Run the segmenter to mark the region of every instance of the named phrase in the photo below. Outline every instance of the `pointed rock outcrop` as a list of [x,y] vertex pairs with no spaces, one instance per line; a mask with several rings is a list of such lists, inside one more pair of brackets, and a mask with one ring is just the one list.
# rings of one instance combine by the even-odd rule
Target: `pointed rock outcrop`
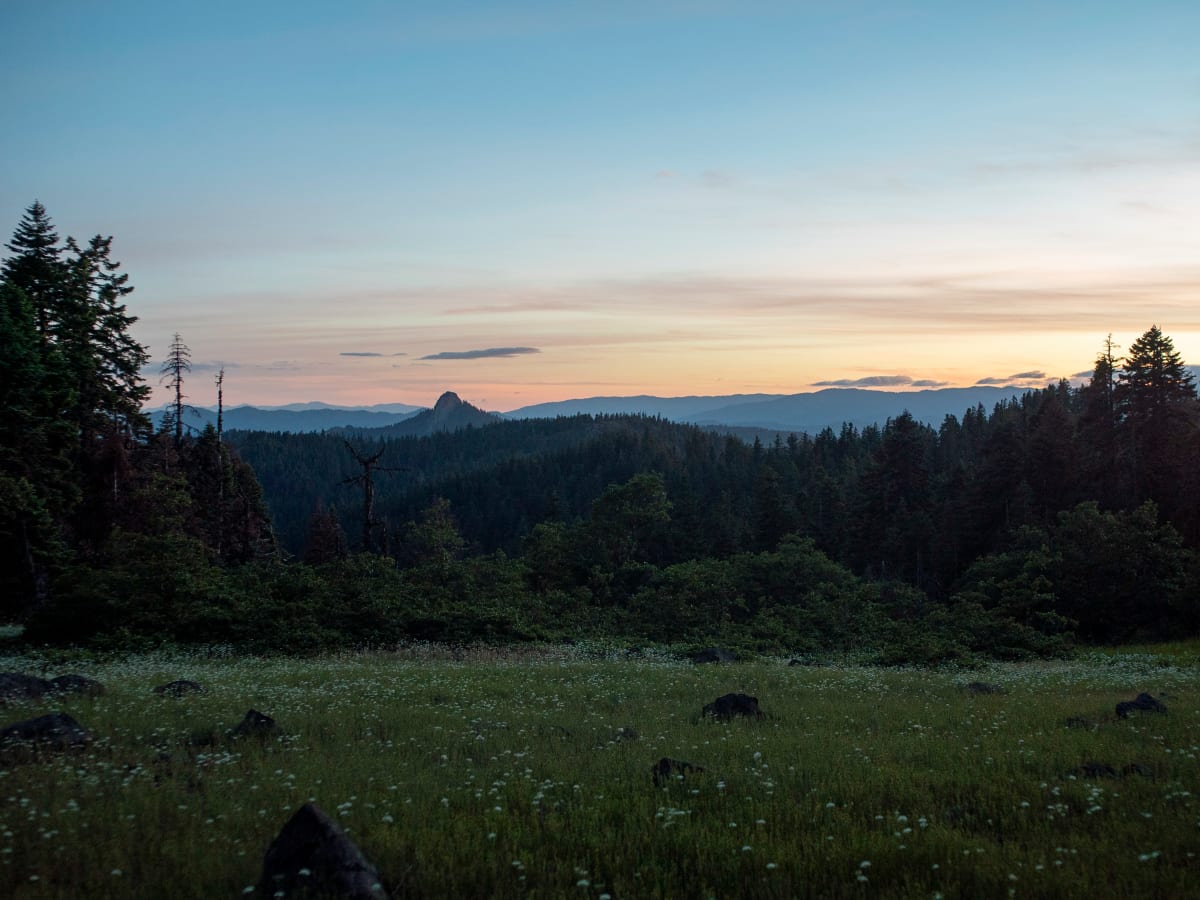
[[286,823],[265,854],[262,875],[259,884],[259,896],[269,898],[281,895],[287,897],[337,897],[352,900],[379,900],[388,896],[383,888],[377,871],[336,824],[314,803],[305,803]]

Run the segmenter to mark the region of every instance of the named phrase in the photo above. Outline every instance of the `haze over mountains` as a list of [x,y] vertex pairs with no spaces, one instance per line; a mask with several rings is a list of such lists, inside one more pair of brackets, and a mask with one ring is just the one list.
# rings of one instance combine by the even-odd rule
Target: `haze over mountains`
[[[532,405],[503,413],[485,412],[447,391],[431,411],[399,402],[346,408],[318,402],[290,404],[282,407],[238,406],[224,410],[225,429],[289,432],[313,432],[339,428],[386,429],[389,436],[415,436],[479,425],[498,419],[548,418],[577,415],[642,414],[700,426],[816,434],[828,426],[838,431],[845,422],[859,428],[882,423],[907,411],[918,420],[938,427],[948,413],[960,418],[966,409],[982,404],[988,412],[998,402],[1025,393],[1025,388],[979,386],[898,392],[851,388],[834,388],[788,395],[756,394],[674,397],[638,396],[584,398]],[[216,419],[215,410],[202,408],[187,416],[189,426],[200,428]]]

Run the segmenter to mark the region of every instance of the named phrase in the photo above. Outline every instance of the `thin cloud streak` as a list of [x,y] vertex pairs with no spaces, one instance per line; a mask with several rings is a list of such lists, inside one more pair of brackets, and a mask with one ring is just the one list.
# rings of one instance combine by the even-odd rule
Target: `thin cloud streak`
[[915,380],[906,375],[891,375],[889,376],[867,376],[854,379],[845,379],[829,380],[813,382],[811,386],[818,387],[876,388],[886,387],[911,386]]
[[420,360],[469,360],[491,358],[507,358],[524,355],[540,353],[537,348],[523,347],[504,347],[464,351],[445,351],[420,357]]

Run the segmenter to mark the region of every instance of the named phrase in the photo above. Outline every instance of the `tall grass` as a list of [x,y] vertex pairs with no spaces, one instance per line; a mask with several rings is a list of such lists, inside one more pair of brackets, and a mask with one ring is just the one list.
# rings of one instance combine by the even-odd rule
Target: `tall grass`
[[[0,671],[83,672],[107,684],[106,696],[9,706],[0,723],[62,708],[98,735],[90,750],[0,770],[0,897],[232,897],[253,892],[267,845],[297,806],[313,799],[340,823],[379,871],[392,896],[451,897],[1162,897],[1191,896],[1200,882],[1200,786],[1196,648],[1191,645],[963,672],[845,667],[788,667],[783,659],[701,668],[663,658],[595,659],[577,649],[506,655],[411,652],[299,660],[148,654],[109,662],[73,663],[16,657],[0,658]],[[723,723],[700,719],[701,705],[730,690],[756,695],[767,717]],[[225,734],[251,706],[275,717],[281,730],[266,740],[233,740]],[[1169,713],[1115,719],[1113,706],[1143,690],[1165,694]],[[706,770],[655,787],[649,767],[662,756],[686,760]],[[152,687],[180,677],[205,683],[206,694],[176,699],[153,694]],[[1140,767],[1122,778],[1088,778],[1078,768],[1089,762]],[[965,685],[979,679],[1001,686],[1004,693],[974,696]]]

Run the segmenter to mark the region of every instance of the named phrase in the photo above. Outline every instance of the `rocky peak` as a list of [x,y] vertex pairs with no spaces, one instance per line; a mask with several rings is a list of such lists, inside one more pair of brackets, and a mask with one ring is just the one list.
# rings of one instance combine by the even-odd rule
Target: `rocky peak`
[[447,391],[441,395],[437,401],[432,411],[436,414],[444,414],[449,413],[462,406],[463,402],[455,392]]

